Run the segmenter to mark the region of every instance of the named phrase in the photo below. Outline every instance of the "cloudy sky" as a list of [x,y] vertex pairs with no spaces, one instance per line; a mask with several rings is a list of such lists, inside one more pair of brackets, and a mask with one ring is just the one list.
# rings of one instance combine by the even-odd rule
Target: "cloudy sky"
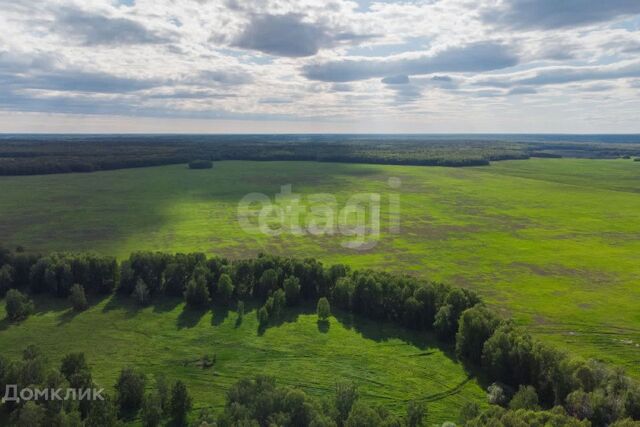
[[101,0],[0,0],[0,132],[451,132],[511,132],[640,133],[640,0]]

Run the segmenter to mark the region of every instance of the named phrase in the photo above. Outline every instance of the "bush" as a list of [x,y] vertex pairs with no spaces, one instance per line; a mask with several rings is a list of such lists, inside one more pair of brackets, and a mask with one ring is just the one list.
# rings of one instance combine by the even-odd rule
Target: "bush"
[[330,306],[329,302],[326,297],[323,297],[318,300],[317,307],[317,311],[318,319],[321,321],[325,321],[330,317],[331,313]]
[[71,289],[69,299],[74,310],[78,312],[86,310],[88,308],[88,304],[85,293],[84,289],[85,288],[78,284],[74,284]]
[[31,299],[16,289],[10,289],[6,295],[6,310],[8,319],[12,321],[17,321],[26,319],[34,310],[34,305]]
[[515,394],[512,398],[509,404],[509,408],[515,410],[519,409],[532,410],[540,410],[538,396],[536,392],[534,387],[530,386],[520,386],[519,390]]

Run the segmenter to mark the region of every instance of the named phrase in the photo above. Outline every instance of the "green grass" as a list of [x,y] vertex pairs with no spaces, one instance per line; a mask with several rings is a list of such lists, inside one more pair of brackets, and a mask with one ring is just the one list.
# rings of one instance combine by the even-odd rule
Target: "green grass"
[[[327,263],[342,262],[358,267],[372,267],[411,272],[428,278],[478,289],[494,307],[526,324],[532,332],[577,354],[593,356],[626,366],[634,375],[640,375],[640,262],[640,163],[627,160],[534,159],[493,163],[492,167],[452,168],[336,164],[305,162],[219,162],[212,170],[194,171],[182,166],[174,166],[83,174],[0,178],[0,235],[5,245],[23,245],[32,250],[95,250],[125,258],[133,250],[198,251],[235,257],[250,257],[261,251],[298,256],[316,256]],[[238,223],[235,208],[246,193],[263,192],[272,198],[285,184],[292,184],[294,193],[334,193],[341,205],[354,193],[375,192],[382,194],[383,233],[376,246],[363,252],[344,248],[345,236],[280,235],[275,237],[243,232]],[[398,235],[386,232],[389,193],[401,195],[401,230]],[[400,177],[403,185],[396,191],[388,186],[389,177]]]
[[[3,352],[17,358],[27,343],[36,343],[45,351],[52,364],[58,365],[63,355],[71,351],[85,351],[97,383],[111,392],[120,369],[126,365],[135,365],[150,376],[162,373],[170,380],[183,379],[194,397],[194,408],[210,407],[218,414],[224,405],[225,391],[242,377],[264,374],[276,376],[279,384],[300,386],[309,394],[319,397],[331,396],[337,381],[352,380],[358,384],[362,398],[373,404],[380,404],[399,414],[404,414],[409,400],[422,400],[428,405],[430,423],[455,420],[462,404],[469,401],[484,401],[484,392],[475,380],[470,380],[462,366],[451,359],[446,351],[432,344],[436,341],[423,334],[412,333],[394,326],[340,315],[330,318],[328,330],[317,325],[317,316],[304,311],[288,311],[281,322],[259,333],[255,310],[247,311],[241,324],[237,324],[237,313],[220,307],[204,312],[185,311],[182,303],[166,300],[153,307],[139,309],[126,300],[116,297],[99,302],[85,312],[76,315],[66,307],[66,303],[45,298],[37,301],[38,313],[19,325],[0,322],[0,343]],[[204,369],[197,364],[204,354],[215,354],[217,361],[212,368]],[[0,307],[0,315],[4,314],[4,307]]]

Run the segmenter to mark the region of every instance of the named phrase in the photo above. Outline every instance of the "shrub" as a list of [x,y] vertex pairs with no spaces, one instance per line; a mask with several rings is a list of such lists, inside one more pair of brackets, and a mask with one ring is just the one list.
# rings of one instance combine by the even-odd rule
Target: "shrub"
[[318,319],[321,321],[325,321],[330,317],[331,313],[329,302],[326,297],[323,297],[318,300],[317,307],[317,311]]
[[86,310],[88,308],[88,304],[85,293],[84,287],[78,284],[74,284],[71,289],[69,299],[71,303],[74,310],[78,312]]
[[6,295],[6,310],[8,319],[14,321],[25,320],[34,310],[34,305],[31,299],[16,289],[10,289]]

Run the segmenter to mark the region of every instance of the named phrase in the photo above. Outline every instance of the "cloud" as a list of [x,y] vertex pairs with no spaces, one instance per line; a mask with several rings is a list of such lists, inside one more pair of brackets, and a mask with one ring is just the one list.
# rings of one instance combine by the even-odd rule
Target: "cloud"
[[640,1],[636,0],[504,0],[501,7],[485,10],[482,16],[485,22],[510,28],[531,29],[554,29],[575,27],[609,21],[622,17],[640,14]]
[[521,95],[532,94],[536,94],[538,93],[536,89],[531,87],[516,87],[508,91],[507,95]]
[[353,32],[337,32],[323,25],[303,21],[304,15],[290,13],[281,15],[259,14],[254,14],[247,25],[231,44],[239,48],[258,51],[271,55],[287,57],[306,57],[315,55],[322,48],[332,47],[342,43],[357,42],[372,37],[367,35],[359,35]]
[[399,57],[388,59],[362,60],[344,60],[308,65],[303,68],[303,73],[308,79],[331,82],[345,82],[397,75],[421,75],[442,72],[479,72],[506,68],[518,64],[518,58],[510,47],[500,43],[490,42],[480,42],[460,47],[454,47],[429,55],[413,58]]
[[86,46],[111,45],[109,46],[143,44],[157,44],[169,42],[171,37],[151,31],[139,22],[126,18],[110,17],[97,13],[84,11],[76,8],[64,7],[56,12],[57,18],[54,24],[54,29]]
[[532,86],[556,85],[584,81],[611,80],[625,78],[640,77],[640,61],[636,61],[600,66],[584,66],[580,67],[570,66],[564,66],[548,67],[516,74],[509,76],[503,76],[477,80],[474,84],[484,86],[499,87]]
[[398,75],[386,77],[382,79],[382,83],[389,85],[404,85],[409,84],[409,77],[406,75],[401,75],[403,74],[399,75]]

